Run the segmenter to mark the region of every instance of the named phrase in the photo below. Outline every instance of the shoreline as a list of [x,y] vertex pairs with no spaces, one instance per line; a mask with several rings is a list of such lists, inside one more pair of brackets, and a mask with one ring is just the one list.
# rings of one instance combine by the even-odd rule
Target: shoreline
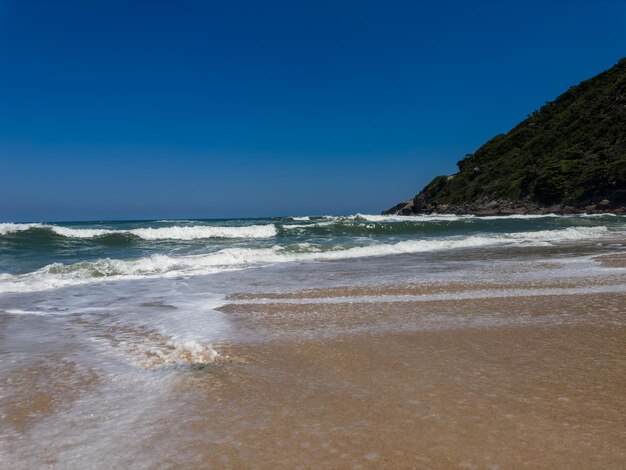
[[0,353],[12,359],[2,363],[0,415],[8,422],[0,435],[0,454],[10,467],[31,468],[46,465],[77,467],[104,460],[109,466],[214,468],[255,467],[412,468],[617,468],[626,457],[625,404],[622,373],[626,368],[626,258],[623,238],[553,245],[352,259],[321,263],[287,263],[200,277],[142,280],[126,284],[68,287],[56,292],[57,301],[48,293],[7,296],[24,301],[23,312],[1,315]]

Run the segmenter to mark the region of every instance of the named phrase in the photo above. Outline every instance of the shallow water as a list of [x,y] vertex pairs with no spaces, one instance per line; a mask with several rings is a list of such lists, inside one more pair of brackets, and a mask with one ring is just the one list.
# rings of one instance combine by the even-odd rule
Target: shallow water
[[[0,389],[1,403],[0,458],[14,468],[55,465],[62,467],[245,466],[301,465],[378,466],[382,460],[394,465],[446,467],[445,455],[455,455],[454,466],[508,463],[494,449],[505,442],[501,420],[515,408],[506,385],[512,378],[499,369],[506,357],[521,365],[523,348],[540,346],[550,355],[570,338],[588,346],[576,360],[589,364],[580,370],[580,398],[593,401],[600,424],[593,424],[585,446],[619,429],[619,422],[611,421],[622,405],[617,388],[597,389],[591,365],[597,362],[609,372],[619,370],[624,338],[626,270],[619,255],[626,251],[626,218],[614,216],[567,216],[492,218],[442,216],[408,218],[363,216],[206,221],[175,221],[0,225]],[[439,410],[438,428],[445,436],[441,447],[422,448],[412,441],[376,443],[376,428],[389,434],[409,431],[393,407],[410,399]],[[514,380],[526,391],[515,400],[553,399],[550,387],[540,390],[533,385],[549,372],[570,381],[574,370],[564,354],[551,366],[540,356],[527,357],[527,383],[518,375]],[[480,397],[491,389],[503,391],[496,396],[503,410],[491,420],[499,434],[484,432],[486,441],[474,442],[483,457],[453,449],[462,440],[456,433],[482,429],[474,420],[489,405]],[[499,359],[481,356],[474,346],[450,346],[445,337],[465,338],[463,332],[485,346],[519,334],[519,345],[493,347]],[[523,432],[543,436],[559,430],[540,418],[541,404]],[[473,391],[466,396],[444,391],[437,380],[450,381],[455,374]],[[562,459],[564,448],[554,444],[535,465],[575,462]],[[363,358],[346,360],[351,350],[365,352],[370,344],[372,367],[381,368],[369,380]],[[478,357],[476,367],[493,378],[479,383],[469,377],[465,355]],[[434,351],[440,346],[454,366],[444,374],[438,364],[414,361],[441,361]],[[422,406],[413,423],[415,434],[427,440],[422,429],[429,415]],[[377,419],[367,419],[339,409],[370,409]],[[625,449],[614,445],[601,462],[612,463]],[[523,346],[525,334],[511,331],[532,331],[538,342]],[[403,371],[395,378],[380,382],[385,369]],[[410,387],[423,391],[437,394],[409,398]],[[596,349],[602,334],[612,349]],[[520,450],[515,464],[532,458]],[[568,446],[582,436],[572,432]],[[435,350],[414,356],[423,347]],[[266,405],[274,397],[281,406]],[[571,418],[583,426],[585,417]]]

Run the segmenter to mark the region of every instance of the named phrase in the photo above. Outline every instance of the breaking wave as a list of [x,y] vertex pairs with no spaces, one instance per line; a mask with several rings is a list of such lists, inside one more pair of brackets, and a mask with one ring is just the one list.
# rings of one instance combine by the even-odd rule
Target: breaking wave
[[62,237],[84,239],[114,236],[133,236],[145,240],[190,240],[212,238],[270,238],[276,236],[277,230],[273,224],[242,226],[178,226],[154,228],[139,228],[124,230],[85,228],[75,228],[37,223],[27,224],[3,223],[0,227],[0,236],[29,231],[45,231]]
[[279,225],[279,235],[332,236],[365,237],[404,235],[439,235],[446,236],[492,232],[501,233],[521,231],[531,223],[534,230],[545,230],[581,226],[598,226],[598,218],[609,216],[614,219],[606,218],[606,225],[616,225],[616,215],[600,214],[565,216],[553,214],[498,216],[481,217],[470,215],[454,215],[442,214],[405,216],[356,214],[349,216],[323,216],[301,221]]
[[573,227],[557,230],[547,230],[531,232],[518,232],[452,237],[408,240],[392,243],[384,243],[347,247],[300,243],[292,245],[254,248],[234,247],[206,254],[181,256],[155,255],[132,260],[104,259],[67,264],[53,263],[33,272],[18,275],[0,274],[0,292],[25,292],[49,289],[104,280],[133,279],[156,276],[161,277],[170,277],[207,274],[258,265],[300,261],[319,261],[381,256],[491,246],[547,245],[567,241],[601,238],[613,233],[603,226],[590,227]]
[[400,215],[380,215],[360,214],[346,216],[324,216],[332,220],[357,220],[371,222],[401,222],[405,223],[418,222],[434,222],[445,221],[474,220],[478,221],[485,220],[527,220],[547,218],[570,218],[568,219],[585,218],[614,217],[617,215],[610,213],[561,215],[552,213],[542,214],[522,214],[508,215],[486,216],[443,214],[413,215],[406,216]]

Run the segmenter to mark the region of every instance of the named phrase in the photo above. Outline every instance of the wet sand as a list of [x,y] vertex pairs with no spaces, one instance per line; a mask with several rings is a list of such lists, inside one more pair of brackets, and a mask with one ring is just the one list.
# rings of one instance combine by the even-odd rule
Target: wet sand
[[449,324],[415,331],[341,335],[322,340],[275,341],[270,343],[222,347],[224,353],[244,360],[241,364],[231,367],[211,394],[195,396],[203,379],[199,376],[179,381],[176,393],[195,395],[188,411],[193,423],[193,436],[211,435],[212,430],[219,429],[219,439],[206,441],[190,436],[186,452],[198,466],[320,468],[621,468],[626,460],[626,329],[623,320],[626,309],[626,294],[593,295],[545,296],[453,302],[309,305],[283,304],[229,305],[223,309],[261,317],[265,327],[280,330],[316,328],[338,317],[354,326],[356,317],[368,323],[372,316],[385,315],[385,322],[421,313],[455,316],[464,311],[476,316],[526,316],[527,322]]
[[623,268],[626,267],[626,253],[621,253],[619,254],[615,254],[599,256],[595,258],[598,261],[604,266],[609,267]]
[[[462,282],[416,283],[407,283],[399,285],[351,286],[345,286],[329,288],[319,288],[293,292],[245,293],[232,294],[226,298],[230,301],[281,300],[288,300],[338,298],[366,296],[393,296],[416,295],[451,294],[465,292],[480,292],[528,289],[551,289],[617,285],[623,281],[619,276],[615,278],[581,279],[538,280],[534,282]],[[618,267],[619,260],[612,257],[600,261],[610,267]]]
[[[195,433],[201,434],[218,423],[222,442],[192,442],[190,452],[198,456],[196,463],[245,467],[250,463],[266,469],[278,464],[286,467],[451,468],[621,468],[626,457],[624,382],[625,329],[574,327],[547,328],[525,327],[504,329],[378,335],[320,342],[280,344],[251,351],[239,349],[232,352],[254,358],[253,364],[235,372],[237,385],[219,388],[220,400],[234,400],[228,407],[216,410],[210,404],[194,401]],[[242,421],[233,422],[233,407]]]
[[[9,468],[57,467],[226,468],[477,468],[623,468],[626,456],[626,273],[619,269],[620,255],[589,261],[603,267],[592,276],[532,276],[559,263],[543,262],[529,268],[532,275],[521,279],[479,280],[342,285],[302,290],[230,293],[218,310],[226,315],[239,340],[206,345],[180,345],[144,324],[121,323],[105,312],[71,317],[3,316],[0,353],[19,358],[0,381],[4,443],[0,441],[0,461]],[[42,333],[30,345],[19,340],[19,330]],[[75,338],[85,338],[101,352],[85,362],[88,349]],[[91,460],[91,455],[109,455],[107,462]],[[144,308],[164,310],[163,304],[150,304]]]

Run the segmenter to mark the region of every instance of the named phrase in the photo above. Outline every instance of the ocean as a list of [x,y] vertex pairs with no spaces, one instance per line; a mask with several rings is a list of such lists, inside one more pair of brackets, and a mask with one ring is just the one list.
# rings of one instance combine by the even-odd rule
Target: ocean
[[599,241],[623,234],[626,229],[626,217],[609,215],[476,217],[472,216],[383,216],[358,214],[354,216],[321,216],[254,219],[186,220],[50,223],[0,223],[0,293],[35,292],[56,288],[113,281],[159,278],[184,278],[287,262],[318,262],[402,254],[406,255],[476,248],[555,245],[563,242],[589,239]]
[[[274,455],[282,455],[286,466],[313,463],[324,465],[335,460],[316,459],[345,437],[339,415],[330,412],[323,423],[288,402],[275,409],[264,403],[300,387],[305,395],[323,415],[337,399],[322,393],[341,389],[360,397],[369,388],[366,371],[351,389],[349,379],[325,364],[323,379],[315,361],[341,360],[340,343],[351,338],[379,338],[351,344],[382,371],[413,347],[381,356],[393,342],[382,341],[380,335],[416,334],[572,325],[623,325],[626,268],[616,261],[626,250],[626,216],[600,215],[455,216],[451,215],[389,216],[359,214],[347,216],[302,216],[246,219],[0,223],[0,390],[3,426],[0,432],[0,457],[10,466],[28,468],[58,464],[63,467],[235,466],[253,461],[270,466]],[[386,453],[363,437],[364,446],[354,445],[346,458],[350,465],[371,464]],[[314,428],[302,428],[300,437],[282,431],[290,409],[290,419]],[[268,448],[294,445],[305,454],[285,450],[269,455]],[[310,362],[289,362],[303,351],[311,351]],[[368,432],[385,431],[387,424],[378,421]],[[390,389],[379,394],[401,393],[389,377]],[[584,299],[599,299],[583,309]],[[390,439],[399,427],[389,424]],[[359,366],[356,358],[346,368]]]

